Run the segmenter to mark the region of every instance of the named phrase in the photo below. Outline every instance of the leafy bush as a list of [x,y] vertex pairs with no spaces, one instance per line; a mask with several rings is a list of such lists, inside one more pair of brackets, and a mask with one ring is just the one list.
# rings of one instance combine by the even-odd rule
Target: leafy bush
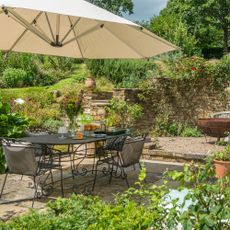
[[[184,190],[185,187],[187,187],[189,192],[185,197],[180,209],[184,210],[179,217],[178,220],[183,226],[183,230],[198,229],[221,229],[225,230],[229,229],[230,223],[230,177],[226,177],[223,179],[214,180],[214,167],[211,162],[213,161],[210,158],[205,165],[197,165],[193,163],[189,165],[185,165],[184,172],[169,172],[168,175],[174,180],[180,182],[180,186],[179,190]],[[189,202],[188,208],[185,208]]]
[[220,60],[221,61],[216,63],[218,64],[211,65],[210,68],[210,72],[213,79],[213,85],[220,88],[224,88],[229,86],[230,84],[230,55],[226,55]]
[[179,133],[181,133],[182,127],[182,126],[183,125],[174,123],[169,120],[169,113],[164,113],[164,114],[157,116],[154,122],[154,125],[153,134],[157,136],[179,136]]
[[28,119],[23,116],[19,115],[15,113],[11,113],[9,104],[0,102],[0,137],[19,137],[23,136],[26,126],[27,128],[28,123]]
[[[23,136],[26,126],[27,128],[28,123],[28,119],[20,115],[13,113],[11,113],[10,109],[10,105],[6,103],[2,103],[0,100],[0,137],[5,137],[12,138],[19,137]],[[5,162],[3,154],[1,147],[1,142],[0,144],[0,173],[4,172],[5,168]]]
[[230,161],[230,144],[228,144],[228,146],[222,151],[217,152],[213,155],[213,159],[221,161]]
[[[68,78],[74,71],[75,73],[76,66],[79,61],[71,58],[57,57],[42,56],[38,55],[26,54],[10,53],[4,56],[1,52],[0,55],[0,83],[1,87],[15,87],[38,86],[44,86],[51,85],[63,79]],[[11,83],[6,85],[1,76],[4,71],[8,74],[8,69],[13,69],[15,73],[12,73],[10,78],[7,77],[7,80],[12,79]],[[21,72],[22,70],[24,71],[23,80],[16,78]],[[13,79],[18,80],[16,83]]]
[[97,76],[104,76],[107,78],[117,87],[129,88],[138,87],[139,82],[140,82],[148,78],[148,71],[150,71],[154,70],[156,66],[152,61],[140,60],[93,60],[87,62],[87,66],[92,74],[92,75]]
[[197,56],[192,56],[194,57],[180,57],[176,59],[165,59],[164,61],[166,65],[165,71],[161,73],[166,77],[171,77],[177,79],[191,79],[208,78],[209,76],[209,65],[206,61],[206,60],[202,58]]
[[113,126],[128,127],[128,128],[133,126],[136,120],[140,118],[142,114],[142,108],[141,106],[136,104],[132,104],[120,99],[114,98],[109,102],[109,105],[105,108],[107,113],[106,120],[108,126]]
[[26,86],[28,84],[29,84],[27,73],[22,69],[9,68],[4,70],[2,78],[2,81],[5,86],[9,88],[18,88]]
[[197,127],[185,126],[183,130],[180,135],[180,136],[185,137],[201,137],[202,135],[202,134],[198,129]]
[[202,136],[201,132],[199,131],[197,127],[194,127],[190,125],[181,123],[175,122],[170,121],[168,113],[165,113],[156,117],[155,122],[154,128],[153,130],[153,134],[157,136],[173,136],[192,137],[198,137]]
[[22,69],[27,72],[28,75],[33,76],[37,73],[37,67],[36,63],[37,55],[28,54],[22,53],[17,53],[11,52],[13,53],[8,53],[4,59],[5,67],[7,68]]

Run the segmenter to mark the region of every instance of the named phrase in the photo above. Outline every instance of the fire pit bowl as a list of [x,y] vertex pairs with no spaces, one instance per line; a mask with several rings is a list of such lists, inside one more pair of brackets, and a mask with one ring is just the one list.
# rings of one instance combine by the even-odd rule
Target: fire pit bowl
[[230,132],[230,118],[202,118],[197,120],[199,121],[197,122],[198,126],[202,131],[205,135],[213,137],[217,137],[219,139],[228,136],[228,132]]

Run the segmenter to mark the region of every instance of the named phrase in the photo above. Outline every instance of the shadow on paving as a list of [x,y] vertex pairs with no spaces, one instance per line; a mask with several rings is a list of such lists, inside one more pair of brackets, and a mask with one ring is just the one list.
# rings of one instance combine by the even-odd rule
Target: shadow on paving
[[[92,194],[92,187],[94,175],[91,171],[87,175],[81,176],[76,176],[72,180],[71,173],[68,167],[64,171],[64,176],[69,178],[64,180],[64,193],[65,197],[70,197],[73,193],[80,194],[91,194],[99,196],[105,201],[112,201],[114,197],[114,194],[124,192],[128,188],[124,179],[118,178],[113,178],[111,184],[109,184],[109,176],[105,176],[101,171],[98,174],[94,191]],[[0,210],[0,218],[3,220],[8,220],[13,217],[26,212],[31,208],[32,201],[30,200],[34,194],[34,190],[31,178],[24,175],[22,179],[20,175],[9,175],[1,201]],[[146,168],[147,172],[146,180],[148,184],[155,184],[160,185],[162,182],[162,174],[167,170],[182,170],[183,166],[182,164],[158,162],[145,161],[144,164]],[[60,182],[55,182],[53,188],[52,193],[47,197],[43,197],[39,199],[36,199],[34,207],[36,209],[43,209],[48,201],[53,200],[61,196],[60,187]],[[138,165],[135,171],[132,166],[126,169],[130,186],[133,186],[138,179],[138,176],[140,171]],[[60,177],[59,171],[54,171],[54,180],[58,180]],[[91,166],[90,161],[81,166],[90,170]],[[0,175],[0,186],[3,184],[4,175]],[[10,203],[5,203],[6,201],[10,201]],[[173,183],[172,186],[177,187]]]

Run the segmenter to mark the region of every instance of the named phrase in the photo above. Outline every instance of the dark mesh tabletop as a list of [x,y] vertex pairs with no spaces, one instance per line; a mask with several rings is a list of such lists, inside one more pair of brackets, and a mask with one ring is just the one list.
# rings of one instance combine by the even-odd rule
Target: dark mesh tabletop
[[40,135],[42,136],[37,136],[21,138],[20,140],[22,141],[29,142],[35,144],[55,145],[73,145],[91,143],[104,140],[112,138],[110,137],[112,136],[102,137],[86,137],[83,139],[79,140],[71,138],[68,138],[62,139],[57,135]]

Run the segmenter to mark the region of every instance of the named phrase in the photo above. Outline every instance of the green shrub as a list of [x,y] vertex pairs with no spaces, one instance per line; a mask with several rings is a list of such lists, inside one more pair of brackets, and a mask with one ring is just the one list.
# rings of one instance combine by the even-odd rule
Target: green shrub
[[0,137],[19,137],[23,136],[26,127],[27,127],[29,120],[23,116],[20,115],[15,113],[11,113],[9,104],[0,102]]
[[228,87],[230,84],[230,55],[225,55],[217,64],[213,65],[211,65],[210,69],[210,73],[213,79],[213,84],[215,87],[224,88]]
[[154,125],[153,134],[156,136],[172,136],[191,137],[198,137],[202,136],[201,132],[197,129],[199,128],[186,124],[184,124],[176,122],[172,122],[169,117],[169,115],[170,114],[166,113],[165,114],[157,116],[154,123],[156,123]]
[[[29,54],[10,53],[4,56],[3,53],[0,53],[0,87],[16,87],[39,86],[44,86],[51,85],[63,79],[67,78],[74,72],[79,61],[73,58],[55,57],[44,56]],[[24,81],[20,80],[15,82],[12,80],[9,85],[5,84],[1,77],[2,73],[8,69],[12,69],[23,70],[27,75],[23,77]],[[10,79],[16,78],[15,75],[19,75],[21,73],[13,73],[13,77],[10,77]],[[7,78],[8,82],[10,80]]]
[[109,105],[105,108],[107,113],[106,120],[108,126],[117,126],[129,128],[133,126],[137,120],[141,117],[142,113],[142,108],[140,105],[136,104],[129,103],[123,100],[115,98],[114,97],[111,101],[110,99]]
[[177,123],[170,121],[169,117],[169,113],[165,113],[156,117],[154,124],[154,127],[153,134],[157,136],[179,136],[182,130],[182,124]]
[[13,53],[8,53],[5,59],[4,60],[6,69],[7,68],[22,69],[30,76],[35,76],[37,72],[37,68],[36,61],[37,57],[36,55],[21,53],[15,53],[11,52]]
[[185,126],[183,130],[180,135],[180,136],[185,137],[201,137],[202,135],[202,134],[198,129],[197,127]]
[[216,160],[223,161],[230,161],[230,144],[228,144],[224,150],[220,151],[215,153],[212,158]]
[[87,62],[87,66],[92,74],[92,75],[97,76],[104,76],[110,80],[116,87],[129,88],[138,87],[139,82],[146,80],[148,77],[148,71],[150,71],[154,70],[156,66],[152,61],[140,60],[93,60]]
[[194,80],[202,78],[209,78],[209,65],[204,58],[198,57],[199,56],[194,56],[192,57],[182,57],[175,60],[171,59],[168,60],[168,63],[166,60],[167,67],[168,67],[165,72],[162,73],[167,77],[171,77],[177,79],[194,79]]
[[[2,103],[0,100],[0,137],[4,137],[13,138],[20,137],[24,135],[24,132],[28,124],[28,119],[23,116],[13,113],[11,113],[10,109],[10,105],[6,103]],[[4,172],[5,170],[5,162],[1,146],[1,142],[0,145],[0,173]]]
[[5,69],[3,73],[2,80],[4,85],[9,88],[18,88],[26,86],[28,83],[27,84],[28,77],[26,71],[23,70],[23,69],[7,68],[9,69]]
[[[230,178],[229,176],[222,179],[214,179],[214,167],[212,163],[212,159],[208,159],[206,165],[198,165],[194,163],[189,165],[185,165],[183,172],[169,172],[168,175],[174,180],[181,183],[180,184],[179,190],[183,190],[187,188],[189,192],[185,197],[180,208],[183,212],[179,216],[178,220],[182,225],[184,230],[196,229],[219,230],[219,229],[228,230],[230,225]],[[187,204],[188,208],[185,208]]]

